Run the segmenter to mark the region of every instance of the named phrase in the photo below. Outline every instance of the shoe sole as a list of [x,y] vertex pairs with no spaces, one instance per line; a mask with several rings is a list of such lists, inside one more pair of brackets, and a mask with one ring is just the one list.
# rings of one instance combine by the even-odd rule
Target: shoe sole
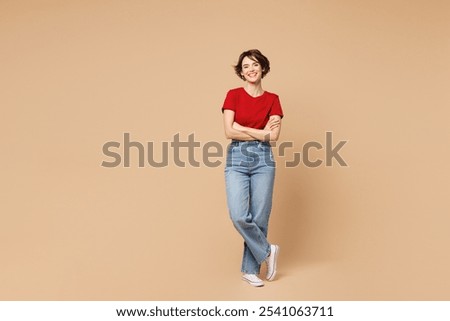
[[279,251],[279,246],[277,245],[275,245],[275,254],[273,267],[273,271],[272,275],[266,277],[267,280],[270,281],[274,280],[275,277],[277,273],[277,262]]
[[264,286],[264,283],[262,282],[252,282],[251,280],[247,279],[244,277],[242,277],[242,280],[246,281],[246,282],[255,287],[260,287]]

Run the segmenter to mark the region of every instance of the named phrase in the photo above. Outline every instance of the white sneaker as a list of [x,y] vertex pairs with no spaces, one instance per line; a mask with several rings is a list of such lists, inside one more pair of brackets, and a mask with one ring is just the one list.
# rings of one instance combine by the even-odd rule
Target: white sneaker
[[271,250],[270,255],[266,258],[267,268],[267,273],[266,278],[269,282],[270,281],[274,280],[275,277],[277,272],[276,268],[277,264],[277,259],[279,252],[279,246],[277,245],[272,245],[270,246]]
[[241,279],[247,282],[251,285],[257,287],[259,287],[264,286],[264,282],[255,274],[243,274]]

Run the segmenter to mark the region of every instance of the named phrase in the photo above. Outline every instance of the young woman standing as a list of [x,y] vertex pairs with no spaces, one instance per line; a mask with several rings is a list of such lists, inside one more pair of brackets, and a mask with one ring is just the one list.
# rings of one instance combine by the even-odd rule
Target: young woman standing
[[225,168],[225,177],[228,209],[234,226],[244,239],[244,250],[241,270],[243,274],[242,279],[254,286],[264,286],[264,281],[259,278],[260,266],[264,261],[267,265],[267,271],[266,280],[271,281],[275,278],[279,249],[278,245],[270,244],[267,239],[268,225],[272,204],[272,199],[275,171],[275,167],[270,142],[278,140],[283,114],[279,98],[276,94],[263,90],[261,82],[264,77],[270,70],[270,62],[259,50],[253,49],[242,53],[235,68],[235,72],[245,83],[243,87],[235,88],[228,91],[222,108],[225,133],[226,137],[232,140],[227,150],[227,162]]

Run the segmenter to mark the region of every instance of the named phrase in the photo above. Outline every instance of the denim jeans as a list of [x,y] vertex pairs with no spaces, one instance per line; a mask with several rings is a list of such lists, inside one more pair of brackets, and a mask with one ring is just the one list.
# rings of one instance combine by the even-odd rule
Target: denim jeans
[[275,171],[275,164],[270,144],[266,142],[254,141],[239,141],[233,140],[229,145],[227,151],[227,160],[225,168],[225,176],[228,210],[234,226],[244,239],[244,248],[241,272],[252,274],[259,274],[261,264],[266,258],[270,251],[270,245],[267,240],[268,225],[272,204],[272,199]]

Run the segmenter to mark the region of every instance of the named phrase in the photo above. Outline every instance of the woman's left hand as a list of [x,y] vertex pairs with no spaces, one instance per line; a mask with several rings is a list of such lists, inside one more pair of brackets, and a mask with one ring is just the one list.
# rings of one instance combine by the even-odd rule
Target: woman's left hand
[[267,130],[272,130],[280,126],[280,118],[278,117],[271,117],[267,123],[264,129]]

